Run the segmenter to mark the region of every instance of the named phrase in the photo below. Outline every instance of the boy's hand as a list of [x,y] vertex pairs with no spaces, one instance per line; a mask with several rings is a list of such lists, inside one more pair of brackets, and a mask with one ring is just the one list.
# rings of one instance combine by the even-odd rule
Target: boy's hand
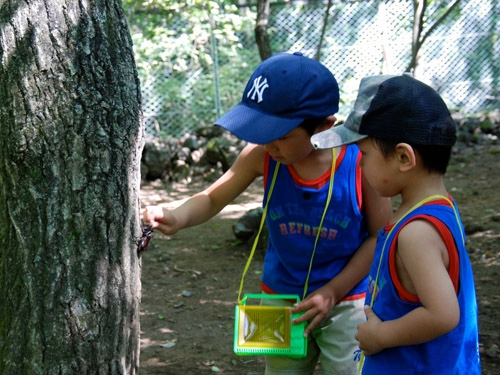
[[149,223],[153,229],[157,229],[164,234],[168,235],[176,233],[180,229],[177,226],[177,221],[175,216],[172,211],[162,207],[158,206],[147,206],[143,214],[144,221]]
[[299,303],[295,304],[291,312],[294,313],[305,311],[305,313],[291,322],[294,324],[309,320],[310,322],[305,329],[304,336],[307,337],[313,329],[325,319],[330,313],[335,303],[334,298],[327,292],[328,288],[322,287]]
[[379,352],[385,348],[378,344],[377,335],[377,331],[378,327],[382,324],[382,322],[369,306],[365,306],[364,310],[367,318],[367,322],[358,325],[358,330],[355,338],[359,343],[359,348],[363,351],[365,355],[370,355],[375,354]]

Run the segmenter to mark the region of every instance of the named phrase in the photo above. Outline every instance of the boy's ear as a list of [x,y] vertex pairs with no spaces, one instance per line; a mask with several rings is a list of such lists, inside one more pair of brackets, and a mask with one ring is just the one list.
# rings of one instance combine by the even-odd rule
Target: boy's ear
[[399,170],[402,172],[408,171],[412,169],[416,166],[416,155],[414,150],[409,144],[405,143],[398,143],[395,148],[396,152],[396,156],[398,160],[399,166]]
[[334,114],[324,119],[321,125],[317,127],[315,132],[318,132],[326,130],[334,126],[337,120],[337,119]]

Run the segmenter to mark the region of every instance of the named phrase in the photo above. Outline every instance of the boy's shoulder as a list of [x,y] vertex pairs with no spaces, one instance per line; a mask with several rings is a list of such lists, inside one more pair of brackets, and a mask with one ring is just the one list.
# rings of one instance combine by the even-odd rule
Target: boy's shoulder
[[[399,231],[409,232],[408,227],[411,227],[410,231],[416,231],[418,236],[424,236],[426,231],[434,231],[437,223],[444,223],[446,226],[451,224],[450,219],[454,224],[459,218],[459,213],[454,203],[453,199],[446,191],[436,190],[435,193],[431,193],[423,199],[414,199],[410,201],[404,199],[396,209],[393,216],[394,227]],[[422,226],[417,223],[423,221],[429,224]]]

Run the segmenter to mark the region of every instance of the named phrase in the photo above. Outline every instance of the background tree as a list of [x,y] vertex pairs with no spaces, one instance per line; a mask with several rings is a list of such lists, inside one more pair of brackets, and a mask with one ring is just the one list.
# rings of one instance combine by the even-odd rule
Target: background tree
[[133,374],[137,372],[139,352],[140,263],[137,253],[137,240],[139,236],[139,167],[143,137],[140,126],[140,91],[130,36],[120,0],[51,1],[47,0],[13,1],[0,0],[0,212],[0,374]]
[[[181,138],[194,128],[203,127],[213,123],[219,113],[223,113],[241,100],[241,93],[250,74],[260,61],[254,38],[255,15],[246,8],[238,8],[229,1],[191,0],[157,0],[150,2],[138,2],[134,0],[123,0],[124,5],[130,25],[139,76],[141,80],[143,107],[146,126],[150,129],[157,127],[161,129],[160,136]],[[239,9],[246,9],[245,16],[239,13]],[[217,71],[218,77],[214,80],[214,71]],[[222,108],[218,108],[219,97]]]
[[[451,3],[447,2],[428,0],[413,0],[413,32],[411,54],[411,59],[405,71],[408,72],[413,72],[417,76],[418,65],[419,63],[419,53],[422,46],[426,40],[445,19],[456,9],[460,2],[460,0],[455,0]],[[434,5],[433,14],[429,14],[430,5]]]
[[269,0],[258,0],[257,5],[257,16],[255,28],[255,33],[256,43],[258,47],[260,57],[262,61],[272,56],[272,51],[270,42],[268,34],[268,30],[270,7]]
[[323,22],[323,27],[322,27],[317,50],[314,58],[320,62],[323,43],[328,24],[330,11],[332,7],[332,0],[328,0],[324,15]]

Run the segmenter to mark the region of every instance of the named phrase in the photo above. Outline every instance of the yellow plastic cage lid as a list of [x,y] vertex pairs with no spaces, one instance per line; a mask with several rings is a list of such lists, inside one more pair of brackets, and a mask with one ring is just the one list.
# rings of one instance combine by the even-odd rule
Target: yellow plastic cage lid
[[258,300],[265,299],[300,300],[297,295],[246,294],[239,305],[235,306],[234,345],[234,352],[238,355],[272,355],[287,356],[295,358],[301,358],[305,357],[307,350],[307,338],[304,337],[305,322],[297,324],[292,324],[291,321],[302,314],[290,314],[291,307],[287,306],[273,306],[247,305],[248,298]]

